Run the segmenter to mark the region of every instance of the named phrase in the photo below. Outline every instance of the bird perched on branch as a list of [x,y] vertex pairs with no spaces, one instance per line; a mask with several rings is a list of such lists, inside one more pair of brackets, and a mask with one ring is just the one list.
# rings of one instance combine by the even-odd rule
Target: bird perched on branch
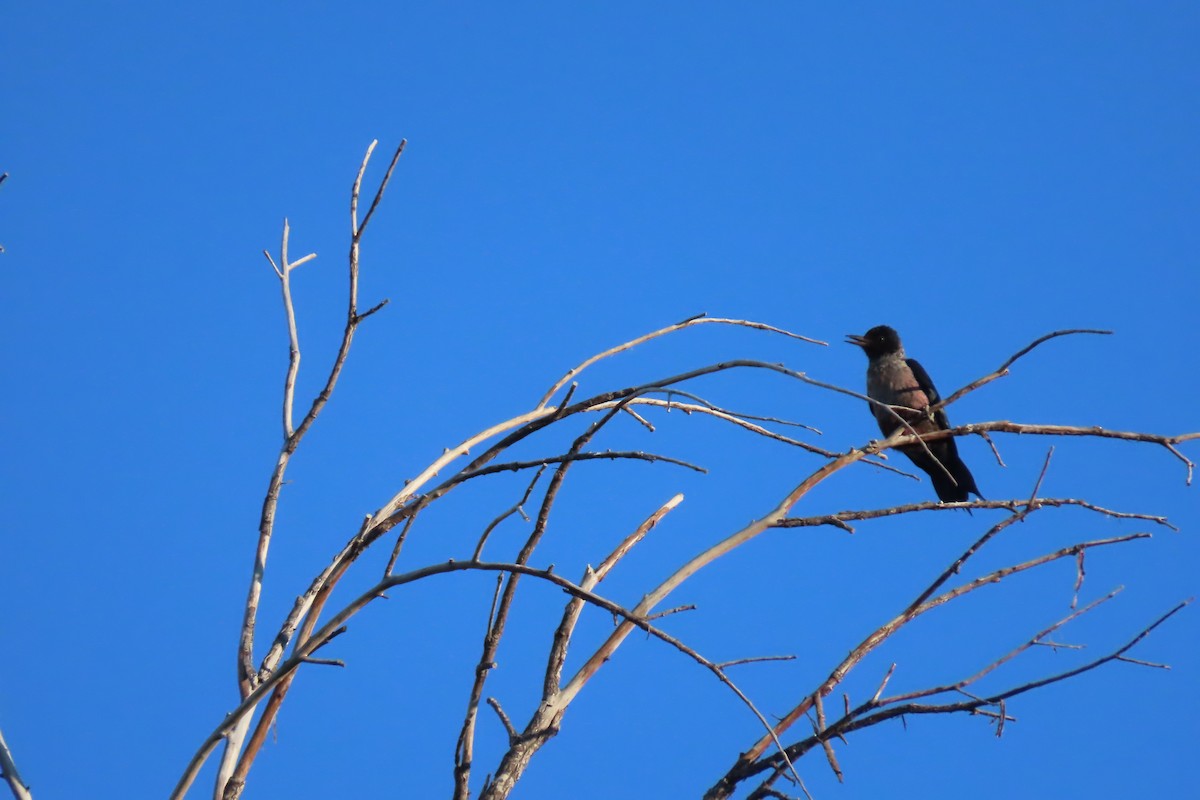
[[[885,436],[891,435],[906,422],[917,434],[950,429],[945,411],[939,408],[930,415],[928,408],[942,400],[929,375],[915,359],[907,358],[898,333],[888,325],[872,327],[864,336],[848,335],[846,341],[863,349],[869,360],[867,372],[867,395],[872,399],[871,410]],[[982,498],[971,473],[958,454],[955,437],[903,446],[898,449],[929,476],[941,502],[967,501],[970,492]]]

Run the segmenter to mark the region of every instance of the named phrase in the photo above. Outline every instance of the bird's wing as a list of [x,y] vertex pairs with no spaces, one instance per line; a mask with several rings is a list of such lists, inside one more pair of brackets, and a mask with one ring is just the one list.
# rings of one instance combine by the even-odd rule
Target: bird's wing
[[[930,405],[934,405],[941,401],[940,395],[928,373],[917,360],[909,358],[906,362],[921,390],[925,395]],[[942,430],[949,427],[947,416],[942,408],[933,414],[935,421]]]

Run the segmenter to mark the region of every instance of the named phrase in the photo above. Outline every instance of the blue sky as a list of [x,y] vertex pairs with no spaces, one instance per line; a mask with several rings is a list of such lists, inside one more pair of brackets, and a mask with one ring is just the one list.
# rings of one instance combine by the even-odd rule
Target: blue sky
[[[859,390],[866,361],[841,336],[891,323],[948,394],[1045,332],[1068,327],[1113,328],[1115,336],[1056,339],[950,410],[954,422],[1006,419],[1173,433],[1199,430],[1194,342],[1200,244],[1200,15],[1189,3],[897,4],[479,4],[131,4],[10,7],[0,32],[0,172],[0,326],[4,362],[0,725],[37,797],[162,796],[235,698],[234,649],[262,494],[279,445],[279,399],[287,353],[277,282],[260,250],[277,250],[282,217],[291,219],[293,255],[320,254],[294,276],[304,356],[300,395],[317,392],[341,330],[350,184],[367,142],[380,138],[374,180],[400,137],[410,143],[363,249],[362,305],[392,301],[362,328],[336,396],[291,466],[269,569],[262,624],[270,629],[358,522],[447,446],[534,405],[546,387],[586,355],[696,313],[757,319],[831,342],[829,348],[708,325],[600,365],[581,382],[581,393],[621,387],[728,358],[762,358]],[[919,718],[861,733],[839,748],[846,784],[811,756],[800,768],[816,797],[1188,796],[1200,726],[1200,618],[1191,608],[1156,632],[1134,655],[1174,665],[1169,673],[1120,663],[1013,703],[1014,722],[998,741],[980,719]],[[362,615],[329,653],[349,666],[302,673],[248,787],[254,797],[445,796],[492,579],[458,575],[414,587]],[[700,606],[665,627],[716,660],[790,652],[797,661],[739,667],[735,677],[767,714],[784,714],[869,630],[892,616],[1001,512],[953,513],[861,524],[853,537],[829,528],[770,532],[693,579],[672,600]],[[675,491],[688,499],[601,587],[630,605],[681,561],[767,510],[818,463],[811,456],[700,420],[662,415],[654,435],[632,423],[615,426],[600,447],[648,449],[704,463],[705,477],[664,465],[579,465],[537,562],[573,578]],[[756,722],[710,675],[660,644],[634,636],[570,710],[562,734],[537,756],[516,797],[699,796],[757,736]],[[997,436],[1005,469],[976,438],[959,445],[988,497],[1027,497],[1050,443],[1057,447],[1043,491],[1123,510],[1166,514],[1183,530],[1089,557],[1084,600],[1124,585],[1124,594],[1064,636],[1089,650],[1035,653],[1010,674],[1021,681],[1112,648],[1197,589],[1199,506],[1181,465],[1161,447]],[[1067,612],[1075,570],[1065,564],[928,617],[855,673],[850,692],[868,696],[893,660],[898,692],[963,675]],[[822,429],[818,445],[843,450],[877,433],[863,404],[765,375],[722,376],[697,384],[706,397],[737,410],[796,419]],[[467,555],[480,529],[522,491],[522,476],[465,491],[415,529],[408,566]],[[536,696],[526,668],[542,656],[561,596],[527,586],[489,689],[522,721]],[[1146,529],[1078,512],[1044,512],[995,542],[977,569],[1019,560],[1077,541]],[[816,513],[930,499],[930,486],[861,466],[820,487],[797,511]],[[482,717],[480,774],[497,758],[502,730]],[[512,521],[493,539],[497,558],[516,549],[527,529]],[[575,657],[606,631],[599,614],[589,617]],[[554,452],[565,434],[525,453]]]

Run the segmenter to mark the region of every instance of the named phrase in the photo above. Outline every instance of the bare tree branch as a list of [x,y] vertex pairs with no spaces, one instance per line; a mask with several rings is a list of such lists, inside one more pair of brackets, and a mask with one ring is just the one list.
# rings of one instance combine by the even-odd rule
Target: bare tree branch
[[[954,436],[995,432],[1029,435],[1096,437],[1159,444],[1170,452],[1187,467],[1186,484],[1191,485],[1195,464],[1175,446],[1181,443],[1200,439],[1200,432],[1171,435],[1109,430],[1099,426],[1078,426],[1017,423],[1005,420],[969,424],[942,431],[935,431],[919,436],[927,442]],[[894,446],[903,446],[919,438],[904,436]]]
[[494,709],[506,731],[509,737],[510,744],[516,739],[518,735],[511,721],[496,699],[489,697],[486,702]]
[[[615,565],[667,515],[684,500],[683,494],[676,494],[642,522],[636,529],[623,539],[595,570],[588,567],[580,584],[583,588],[591,590],[603,580]],[[561,673],[571,638],[584,604],[581,598],[573,598],[566,604],[561,622],[555,632],[551,646],[545,673],[543,688],[543,699],[553,696],[560,688]]]
[[651,340],[686,328],[704,324],[722,324],[746,327],[778,333],[791,338],[827,347],[826,342],[799,335],[773,326],[746,320],[707,317],[703,315],[698,315],[670,326],[654,331],[592,356],[569,371],[547,391],[536,408],[543,408],[560,389],[584,370],[596,362],[625,351]]
[[606,451],[602,452],[584,452],[559,455],[519,462],[513,462],[491,465],[469,472],[460,473],[462,481],[506,471],[516,471],[555,464],[602,459],[607,460],[638,460],[652,462],[660,461],[684,467],[700,473],[707,473],[706,469],[692,463],[666,456],[638,451]]
[[[6,782],[15,800],[32,800],[33,796],[29,786],[23,780],[8,745],[0,730],[0,775]],[[7,177],[7,172],[0,179]]]
[[[238,686],[243,700],[250,696],[261,679],[253,664],[254,637],[263,579],[281,487],[290,458],[330,397],[347,359],[355,330],[361,321],[357,312],[358,255],[362,231],[355,219],[361,179],[376,143],[372,142],[365,155],[352,191],[351,206],[353,237],[349,260],[350,287],[346,323],[341,344],[323,388],[297,428],[291,427],[295,384],[300,362],[300,352],[290,285],[290,270],[316,256],[311,254],[292,264],[288,258],[289,228],[285,220],[279,266],[271,262],[281,280],[289,333],[289,361],[283,399],[284,441],[269,483],[260,519],[258,539],[238,645]],[[226,749],[217,777],[217,794],[222,795],[235,767],[246,730],[244,726],[227,738]],[[404,146],[402,141],[376,194],[371,211],[378,203]],[[238,784],[230,794],[236,799],[242,788]],[[248,724],[249,714],[243,719]]]
[[1135,519],[1149,521],[1179,531],[1166,517],[1154,515],[1115,511],[1075,498],[1038,498],[1031,502],[1027,499],[969,501],[945,503],[930,501],[878,509],[846,510],[830,514],[801,517],[788,517],[778,522],[774,527],[787,528],[832,525],[853,531],[846,523],[850,521],[867,520],[925,511],[950,511],[967,508],[974,509],[1000,509],[1014,512],[1026,508],[1045,508],[1075,506],[1118,519]]
[[[823,434],[820,430],[812,426],[795,421],[776,417],[737,412],[723,408],[694,393],[676,388],[665,392],[668,411],[673,406],[672,402],[676,396],[684,397],[706,407],[713,412],[743,420],[750,420],[760,422],[765,422],[803,429],[818,435]],[[683,409],[686,404],[673,404]]]
[[949,405],[969,393],[997,379],[1008,375],[1010,367],[1018,360],[1045,342],[1058,337],[1076,334],[1112,335],[1113,331],[1096,329],[1065,329],[1049,333],[1037,339],[1011,356],[995,370],[959,389],[939,403],[935,404],[931,410],[935,411]]

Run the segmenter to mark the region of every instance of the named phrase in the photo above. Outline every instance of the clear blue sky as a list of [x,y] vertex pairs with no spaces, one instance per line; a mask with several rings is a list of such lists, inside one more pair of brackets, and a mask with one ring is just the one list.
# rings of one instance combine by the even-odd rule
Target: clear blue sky
[[[382,140],[373,175],[401,136],[411,142],[363,252],[362,304],[392,299],[361,331],[338,393],[292,465],[270,566],[262,625],[271,628],[356,524],[448,444],[530,406],[562,371],[592,352],[699,312],[758,319],[832,342],[827,349],[738,330],[695,330],[595,370],[580,391],[611,389],[734,356],[782,362],[822,379],[859,389],[866,361],[841,336],[889,322],[947,392],[986,372],[1041,333],[1067,327],[1113,328],[1116,336],[1058,339],[950,410],[953,422],[1011,419],[1175,433],[1199,429],[1195,335],[1200,296],[1200,13],[1189,3],[856,4],[404,4],[14,4],[0,27],[0,171],[1,362],[0,723],[37,797],[160,797],[170,789],[195,747],[235,701],[234,649],[261,499],[277,449],[286,341],[276,279],[259,251],[277,248],[282,217],[291,218],[293,254],[320,253],[296,274],[304,362],[301,395],[315,392],[341,329],[349,185],[367,142]],[[848,781],[840,788],[817,758],[800,765],[817,797],[1193,797],[1200,714],[1200,613],[1190,608],[1152,636],[1135,655],[1174,665],[1169,673],[1120,663],[1015,702],[1002,740],[981,719],[916,719],[859,734],[839,749]],[[448,796],[453,754],[492,579],[458,575],[402,592],[360,617],[329,653],[349,666],[302,673],[249,785],[250,797]],[[894,613],[1000,513],[954,513],[861,525],[853,537],[832,529],[771,532],[688,583],[672,600],[700,606],[666,627],[715,659],[795,652],[797,662],[739,667],[734,675],[767,713],[784,714],[864,634]],[[632,423],[615,427],[601,447],[650,449],[705,463],[707,477],[660,465],[580,465],[538,562],[575,578],[649,511],[679,490],[689,499],[602,587],[630,604],[681,560],[765,511],[817,463],[797,451],[673,414],[652,435]],[[705,672],[661,644],[634,636],[568,714],[563,734],[538,755],[517,797],[696,797],[757,737],[757,723]],[[1200,486],[1185,487],[1183,466],[1160,447],[1060,440],[1044,491],[1124,510],[1167,514],[1183,530],[1089,558],[1084,600],[1125,584],[1121,598],[1059,638],[1091,645],[1083,654],[1036,652],[1010,679],[1054,672],[1121,642],[1200,585]],[[897,691],[960,677],[1068,611],[1074,567],[1064,565],[930,617],[856,672],[849,691],[867,697],[892,660]],[[863,404],[761,375],[705,381],[706,396],[738,410],[800,419],[825,431],[818,444],[842,450],[877,434]],[[407,564],[466,556],[480,528],[521,491],[517,476],[464,494],[415,529]],[[521,669],[541,657],[561,594],[529,586],[489,689],[523,722],[536,686]],[[1075,512],[1047,512],[998,540],[983,561],[993,567],[1080,540],[1147,528]],[[960,445],[988,497],[1027,497],[1050,439],[998,437],[1006,469],[974,438]],[[930,499],[931,487],[865,467],[830,480],[797,510],[808,513]],[[497,756],[500,726],[482,717],[479,778]],[[494,556],[512,552],[527,530],[515,521],[496,535]],[[608,623],[595,614],[584,640],[595,641]]]

